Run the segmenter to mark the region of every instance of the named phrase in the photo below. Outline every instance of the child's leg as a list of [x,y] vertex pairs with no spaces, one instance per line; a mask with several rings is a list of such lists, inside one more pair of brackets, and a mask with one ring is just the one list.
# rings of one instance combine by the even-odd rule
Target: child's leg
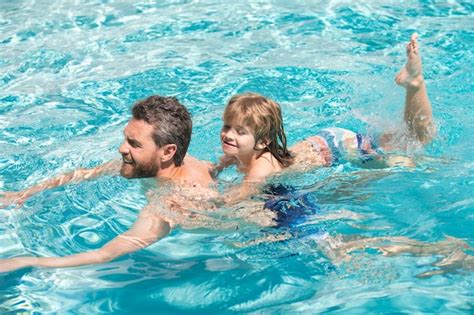
[[[395,79],[397,84],[404,87],[406,91],[404,118],[410,135],[424,145],[432,140],[434,133],[434,127],[432,117],[432,109],[429,101],[425,84],[422,72],[422,64],[417,41],[417,34],[414,33],[406,47],[407,53],[407,62],[397,75]],[[392,138],[389,134],[381,137],[381,144],[385,147]]]
[[419,141],[424,145],[432,140],[433,133],[432,109],[428,97],[426,87],[422,73],[422,64],[417,41],[417,33],[412,35],[410,42],[407,46],[407,65],[400,71],[396,77],[396,83],[406,88],[406,96],[404,118],[410,133]]

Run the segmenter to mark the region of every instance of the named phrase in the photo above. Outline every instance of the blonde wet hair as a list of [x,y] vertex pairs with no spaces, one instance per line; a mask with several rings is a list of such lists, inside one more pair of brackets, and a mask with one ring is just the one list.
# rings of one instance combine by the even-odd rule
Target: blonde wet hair
[[264,150],[270,152],[280,163],[284,167],[290,166],[293,162],[293,157],[287,147],[287,141],[283,126],[283,122],[280,105],[272,100],[256,93],[247,93],[233,96],[229,101],[226,107],[223,116],[224,123],[232,122],[250,129],[253,133],[256,143],[266,143]]

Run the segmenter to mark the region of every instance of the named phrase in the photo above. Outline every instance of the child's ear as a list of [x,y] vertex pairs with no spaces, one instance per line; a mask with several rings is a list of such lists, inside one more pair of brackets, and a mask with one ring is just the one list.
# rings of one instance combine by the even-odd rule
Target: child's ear
[[255,147],[258,150],[262,150],[268,146],[271,142],[269,139],[266,139],[262,140],[258,140]]

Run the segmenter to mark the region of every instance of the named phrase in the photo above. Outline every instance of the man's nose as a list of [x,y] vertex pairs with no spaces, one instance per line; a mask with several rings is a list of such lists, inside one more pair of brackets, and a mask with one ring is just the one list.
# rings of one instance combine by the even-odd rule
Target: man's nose
[[127,144],[125,140],[120,146],[118,150],[120,154],[125,155],[129,153],[129,149]]

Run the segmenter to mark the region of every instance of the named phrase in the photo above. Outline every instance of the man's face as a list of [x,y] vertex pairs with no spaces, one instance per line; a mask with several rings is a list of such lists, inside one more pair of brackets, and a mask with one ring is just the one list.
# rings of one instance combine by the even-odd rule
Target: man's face
[[123,177],[130,178],[136,178],[155,177],[160,167],[160,158],[161,150],[155,143],[152,138],[153,127],[149,124],[142,120],[137,120],[132,118],[128,123],[124,130],[124,136],[125,138],[123,144],[120,146],[119,151],[122,156],[123,163],[120,172]]

